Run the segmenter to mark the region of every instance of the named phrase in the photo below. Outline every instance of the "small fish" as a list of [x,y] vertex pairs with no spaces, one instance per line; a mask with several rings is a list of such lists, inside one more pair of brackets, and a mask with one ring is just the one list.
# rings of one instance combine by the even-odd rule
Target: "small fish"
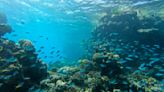
[[36,66],[36,64],[34,64],[30,66],[31,68]]
[[163,72],[164,72],[164,69],[162,69],[158,71]]
[[59,53],[60,51],[58,49],[56,53]]
[[39,50],[36,52],[41,52],[43,50]]
[[35,86],[33,86],[29,88],[29,92],[31,92],[35,90]]
[[55,56],[57,57],[61,56],[59,55]]
[[145,64],[144,62],[143,64],[142,64],[137,68],[141,70],[144,68]]
[[123,60],[118,61],[122,64],[127,62],[127,61],[122,59]]
[[46,40],[48,40],[48,37],[46,37]]
[[62,59],[62,56],[60,56],[59,59]]
[[44,58],[47,58],[47,56],[44,56]]
[[159,49],[161,47],[159,45],[155,45],[153,46]]
[[42,49],[45,47],[43,46],[39,47]]
[[38,37],[43,38],[45,36],[40,36]]
[[126,57],[125,59],[129,61],[133,61],[133,59],[131,58]]
[[53,64],[53,61],[51,61],[50,60],[49,65]]
[[133,68],[131,67],[127,67],[125,68],[131,70]]
[[25,23],[23,20],[19,22],[22,24],[26,24]]
[[16,71],[11,75],[15,76],[20,72]]
[[16,34],[11,35],[14,37],[15,37],[19,36]]
[[11,70],[7,69],[4,69],[0,71],[1,72],[9,72]]
[[30,32],[25,32],[26,34],[30,34]]
[[139,58],[139,56],[138,55],[134,55],[135,58]]
[[28,77],[25,77],[24,80],[30,80],[32,78]]
[[41,52],[41,54],[46,54],[43,52]]
[[9,75],[4,77],[5,80],[9,80],[12,76],[13,75]]
[[0,83],[0,87],[4,86],[3,85],[3,83]]
[[156,73],[155,76],[160,77],[164,76],[164,74],[160,73]]
[[21,88],[24,84],[24,82],[22,82],[18,84],[15,88],[16,89]]
[[107,66],[104,64],[99,64],[101,65],[99,66],[103,68]]
[[50,54],[54,54],[54,51],[51,51]]
[[129,58],[134,56],[132,55],[128,55]]
[[33,43],[37,43],[37,41],[32,41]]
[[55,47],[50,48],[53,49],[55,49]]

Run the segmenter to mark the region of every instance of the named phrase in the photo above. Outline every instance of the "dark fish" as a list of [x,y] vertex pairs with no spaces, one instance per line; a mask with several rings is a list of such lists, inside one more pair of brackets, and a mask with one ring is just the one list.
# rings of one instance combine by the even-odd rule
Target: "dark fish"
[[26,34],[30,34],[30,32],[25,32]]
[[53,64],[53,61],[50,61],[49,64]]
[[60,56],[59,59],[62,59],[62,56]]
[[33,43],[37,43],[37,41],[33,41]]
[[53,49],[55,49],[55,47],[50,48]]
[[47,58],[47,56],[44,56],[44,58]]
[[16,34],[11,35],[14,37],[15,37],[19,36]]
[[39,36],[41,38],[45,36]]
[[25,24],[25,22],[24,21],[20,21],[21,24]]
[[17,71],[16,70],[13,74],[14,77],[16,75],[20,72]]
[[41,52],[41,54],[44,54],[44,52]]
[[43,50],[39,50],[36,52],[41,52]]
[[54,54],[54,51],[51,51],[50,54]]
[[48,40],[48,37],[45,39]]
[[61,56],[59,55],[55,56],[57,57]]
[[60,51],[58,49],[56,53],[59,53]]
[[45,47],[43,46],[39,47],[42,49]]

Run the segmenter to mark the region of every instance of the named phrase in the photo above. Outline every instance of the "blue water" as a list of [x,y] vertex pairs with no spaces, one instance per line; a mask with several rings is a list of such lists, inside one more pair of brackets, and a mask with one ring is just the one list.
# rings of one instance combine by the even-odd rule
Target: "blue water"
[[155,2],[160,0],[141,0],[137,1],[133,0],[128,0],[124,2],[112,0],[57,0],[0,0],[0,11],[6,14],[8,19],[8,23],[13,27],[14,32],[11,33],[4,36],[4,37],[14,41],[17,42],[21,39],[28,39],[32,41],[37,51],[41,49],[39,48],[44,46],[41,53],[39,53],[38,57],[43,59],[43,60],[47,62],[60,60],[61,58],[55,56],[57,56],[56,54],[51,56],[50,52],[52,51],[51,47],[55,47],[55,51],[60,50],[60,54],[63,58],[62,59],[73,59],[75,60],[79,58],[83,55],[84,51],[81,45],[83,41],[89,38],[90,38],[91,31],[95,28],[99,19],[104,15],[105,15],[105,12],[116,7],[122,7],[122,9],[128,9],[128,7],[146,4]]
[[[88,15],[83,11],[78,10],[74,10],[76,7],[75,3],[74,6],[70,5],[68,5],[72,3],[66,2],[64,2],[56,0],[42,0],[44,1],[38,0],[1,0],[0,3],[0,11],[4,12],[7,16],[8,20],[8,22],[12,27],[14,31],[14,32],[11,33],[4,36],[7,38],[16,42],[17,42],[21,39],[28,39],[32,41],[37,51],[41,46],[45,46],[42,50],[43,54],[38,53],[40,58],[41,58],[46,62],[59,60],[59,57],[56,57],[56,55],[52,55],[50,54],[52,46],[53,47],[55,47],[55,51],[60,50],[60,55],[65,59],[69,58],[70,59],[78,59],[83,53],[83,49],[81,46],[81,42],[86,39],[88,39],[90,34],[90,30],[92,30],[94,26],[94,23],[92,23],[92,15]],[[12,36],[16,34],[18,36]],[[46,56],[48,57],[46,58],[42,58]]]

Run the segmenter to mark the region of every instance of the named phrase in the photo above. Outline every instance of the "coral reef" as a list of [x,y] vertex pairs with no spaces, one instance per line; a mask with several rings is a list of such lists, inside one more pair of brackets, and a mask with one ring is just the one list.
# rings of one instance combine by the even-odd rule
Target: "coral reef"
[[[26,92],[31,89],[29,88],[35,87],[39,84],[42,79],[46,78],[47,74],[47,65],[42,62],[42,61],[37,59],[37,54],[35,54],[35,49],[31,42],[27,40],[21,40],[18,45],[14,42],[4,38],[0,38],[0,92]],[[11,32],[11,27],[7,24],[3,24],[5,20],[5,19],[3,20],[0,16],[0,36],[4,35],[6,33]]]
[[[138,11],[129,11],[117,14],[108,14],[101,19],[100,21],[100,25],[98,25],[92,33],[92,38],[88,41],[86,41],[86,48],[88,55],[89,55],[93,54],[95,49],[99,49],[101,51],[105,50],[111,53],[118,54],[120,58],[119,62],[121,63],[125,63],[123,65],[127,67],[132,72],[139,69],[142,71],[146,71],[149,72],[148,75],[157,78],[156,73],[162,72],[159,70],[164,68],[164,66],[162,62],[164,60],[163,55],[164,50],[163,45],[164,47],[164,40],[163,42],[164,37],[163,28],[164,22],[162,18],[158,16],[154,16],[146,17],[142,15],[143,18],[139,18],[142,16],[137,16],[141,13]],[[151,74],[149,70],[153,70],[151,72]],[[161,69],[154,68],[157,67]],[[161,79],[163,78],[159,78],[157,79]]]
[[[94,39],[98,40],[98,39],[102,41],[106,40],[110,40],[114,39],[118,40],[122,40],[125,42],[135,41],[139,41],[140,44],[147,44],[152,45],[157,44],[163,46],[164,46],[164,42],[160,40],[164,39],[164,34],[162,30],[163,30],[164,22],[162,18],[157,16],[145,17],[144,16],[144,15],[141,16],[139,11],[129,11],[118,14],[108,14],[101,19],[99,24],[92,33]],[[143,19],[139,17],[144,17]],[[129,39],[130,38],[132,39]]]
[[163,92],[164,86],[161,80],[163,80],[163,71],[164,67],[163,60],[164,51],[163,46],[164,44],[162,40],[164,36],[163,35],[162,26],[164,22],[160,17],[156,16],[146,17],[142,16],[138,16],[138,12],[130,11],[131,12],[126,12],[118,14],[109,14],[105,16],[101,19],[100,23],[97,27],[92,33],[92,38],[88,41],[86,41],[85,45],[87,52],[86,57],[88,58],[86,59],[79,60],[79,66],[71,67],[63,67],[59,68],[53,72],[51,71],[48,79],[42,81],[40,90],[51,92],[111,92]]
[[[99,56],[93,60],[91,61],[86,59],[82,60],[79,61],[80,65],[80,67],[67,67],[65,66],[58,69],[59,72],[52,72],[54,71],[49,72],[50,75],[48,79],[46,79],[41,82],[41,86],[40,90],[44,91],[53,92],[101,92],[117,92],[115,91],[124,92],[129,92],[127,91],[137,92],[141,91],[142,92],[162,92],[162,83],[154,78],[143,75],[142,72],[138,72],[130,74],[125,67],[116,60],[114,56],[116,56],[114,54],[107,57],[106,55],[102,55],[98,54],[101,56]],[[118,59],[118,54],[117,57]],[[64,74],[63,72],[64,70]]]

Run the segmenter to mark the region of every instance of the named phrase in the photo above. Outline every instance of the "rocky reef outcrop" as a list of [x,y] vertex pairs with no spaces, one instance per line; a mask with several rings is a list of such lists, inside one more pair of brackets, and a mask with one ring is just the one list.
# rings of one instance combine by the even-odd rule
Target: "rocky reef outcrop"
[[123,40],[123,41],[128,43],[131,41],[137,41],[141,44],[152,45],[157,44],[163,46],[164,46],[164,41],[161,40],[164,39],[164,33],[163,31],[164,21],[161,17],[153,15],[148,17],[144,16],[139,10],[137,11],[131,11],[121,12],[118,14],[108,14],[105,16],[101,18],[100,23],[95,29],[92,33],[94,39],[98,39],[104,41],[102,40],[107,40],[109,41],[113,39],[119,40]]
[[131,11],[121,12],[117,14],[108,14],[101,19],[99,24],[92,33],[92,38],[88,41],[86,41],[87,46],[86,44],[87,53],[92,53],[89,55],[92,55],[97,48],[100,51],[106,50],[108,52],[115,53],[113,54],[118,54],[120,57],[120,63],[124,63],[122,64],[127,67],[131,72],[133,72],[138,69],[142,71],[145,71],[147,75],[152,76],[158,80],[162,80],[164,78],[161,78],[164,73],[164,72],[160,71],[164,69],[163,59],[164,60],[163,56],[164,54],[164,41],[161,39],[164,39],[164,30],[163,32],[164,21],[162,17],[154,15],[150,15],[149,17],[142,15],[139,10],[135,10],[137,11]]
[[0,12],[0,37],[7,33],[9,33],[13,30],[12,29],[10,26],[10,25],[7,24],[7,19],[5,15],[6,14],[4,14]]
[[158,92],[162,92],[162,83],[154,78],[152,77],[145,76],[143,72],[138,72],[130,73],[128,69],[120,63],[119,64],[119,59],[120,59],[119,55],[115,54],[101,52],[97,52],[93,55],[93,59],[91,60],[86,59],[80,60],[79,61],[80,66],[75,66],[69,67],[71,66],[66,67],[66,66],[60,68],[55,71],[49,71],[50,76],[46,79],[41,82],[41,86],[39,90],[51,92],[100,92],[130,92],[128,91],[137,92],[153,92],[157,91]]
[[14,42],[4,38],[2,38],[3,35],[12,31],[11,27],[7,24],[7,21],[5,15],[0,14],[0,92],[27,92],[32,89],[35,88],[39,84],[42,79],[46,78],[47,74],[47,65],[40,60],[37,59],[37,54],[35,53],[35,49],[31,42],[28,40],[20,40],[18,44],[17,44]]

